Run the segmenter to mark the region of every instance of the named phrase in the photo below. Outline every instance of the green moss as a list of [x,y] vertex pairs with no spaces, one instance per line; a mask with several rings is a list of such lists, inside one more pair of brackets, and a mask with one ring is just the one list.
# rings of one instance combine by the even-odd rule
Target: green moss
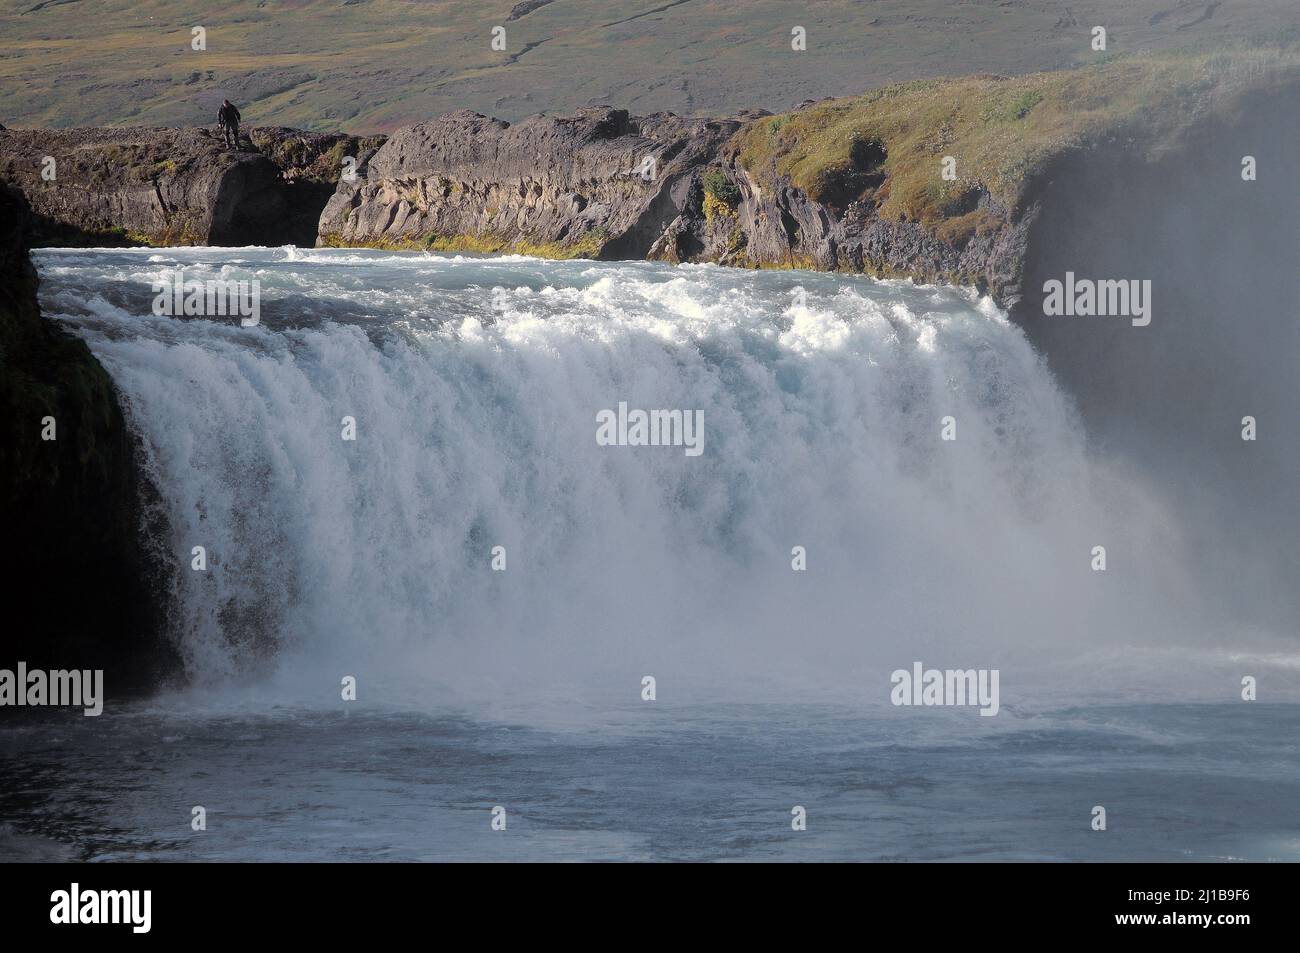
[[745,249],[748,243],[748,238],[738,221],[732,228],[728,235],[728,254],[735,254]]
[[705,193],[730,208],[735,208],[741,200],[741,194],[739,188],[728,178],[723,170],[717,167],[708,169],[701,175],[701,180]]
[[341,168],[343,160],[347,156],[348,144],[347,140],[339,140],[332,148],[328,154],[327,160],[331,170],[336,170]]
[[515,243],[514,250],[520,254],[552,259],[596,258],[608,239],[607,229],[597,228],[583,233],[576,239],[563,242],[553,242],[535,243],[524,240]]
[[195,245],[204,243],[190,234],[178,231],[173,239],[163,235],[152,235],[116,226],[104,229],[84,229],[68,224],[55,223],[46,226],[32,236],[31,247],[122,247],[143,246],[156,247],[185,244]]

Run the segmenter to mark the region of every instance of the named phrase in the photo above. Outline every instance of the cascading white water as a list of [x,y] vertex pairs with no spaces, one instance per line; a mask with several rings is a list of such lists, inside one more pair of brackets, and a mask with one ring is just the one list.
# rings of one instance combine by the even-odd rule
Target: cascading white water
[[[388,699],[500,699],[538,691],[581,698],[636,693],[642,674],[656,675],[662,699],[887,697],[887,672],[918,660],[944,667],[1052,667],[1059,659],[1090,658],[1096,682],[1068,676],[1081,694],[1116,684],[1104,661],[1115,646],[1225,645],[1180,571],[1179,530],[1148,491],[1088,458],[1079,424],[1039,357],[996,308],[963,292],[833,276],[698,267],[258,249],[41,252],[43,308],[85,338],[119,385],[165,513],[168,537],[156,541],[175,568],[174,633],[198,686],[268,678],[303,699],[337,700],[340,673]],[[189,277],[256,277],[262,284],[262,323],[152,316],[150,286],[182,263]],[[627,406],[703,411],[704,453],[692,458],[679,447],[597,446],[596,414]],[[190,570],[192,547],[206,547],[208,571]],[[1091,570],[1095,545],[1107,546],[1107,572]],[[791,570],[794,546],[806,548],[807,571]],[[342,440],[343,417],[356,418],[356,441]],[[506,571],[492,571],[494,546],[505,547]],[[941,440],[944,417],[955,420],[956,440]]]

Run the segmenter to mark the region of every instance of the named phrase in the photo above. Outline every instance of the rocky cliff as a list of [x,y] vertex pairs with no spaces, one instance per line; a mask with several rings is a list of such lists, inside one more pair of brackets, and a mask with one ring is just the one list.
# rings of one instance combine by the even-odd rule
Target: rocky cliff
[[[1172,506],[1199,516],[1181,543],[1188,565],[1199,565],[1207,579],[1236,578],[1236,617],[1286,630],[1300,611],[1300,550],[1288,528],[1300,526],[1300,500],[1295,477],[1300,470],[1300,387],[1296,386],[1300,339],[1297,322],[1297,280],[1300,265],[1300,85],[1265,86],[1206,114],[1153,157],[1134,142],[1064,154],[1039,175],[1029,199],[1040,210],[1028,233],[1021,281],[1026,292],[1010,314],[1075,399],[1093,445],[1154,481]],[[1151,281],[1151,322],[1140,328],[1121,318],[1048,317],[1043,310],[1043,283],[1064,278],[1067,271],[1086,278],[1142,279]],[[1270,429],[1251,442],[1242,439],[1244,417]],[[1254,161],[1255,175],[1246,178],[1245,157]]]
[[4,525],[4,545],[0,547],[0,569],[5,585],[5,622],[1,643],[8,668],[21,659],[34,668],[104,668],[110,698],[131,687],[143,687],[168,666],[171,656],[160,636],[160,599],[149,587],[155,575],[140,544],[141,494],[146,492],[133,463],[133,447],[112,382],[86,346],[41,317],[36,296],[38,280],[26,250],[33,218],[21,194],[0,184],[0,525]]
[[364,139],[336,134],[316,134],[276,128],[248,130],[242,151],[228,150],[214,131],[204,128],[125,127],[58,130],[0,130],[0,179],[22,190],[33,210],[33,243],[37,245],[177,245],[314,244],[319,213],[332,193],[346,155],[365,158],[383,139]]
[[1093,67],[1009,78],[987,75],[895,85],[852,98],[810,102],[783,116],[756,112],[720,119],[687,119],[663,113],[638,118],[613,107],[590,107],[572,116],[537,116],[512,124],[464,110],[400,130],[387,140],[254,127],[242,152],[227,151],[210,129],[0,130],[0,177],[22,188],[34,210],[36,244],[310,244],[529,254],[847,271],[973,286],[1013,309],[1021,299],[1031,234],[1040,245],[1052,239],[1035,222],[1051,196],[1047,184],[1077,156],[1083,164],[1124,154],[1146,161],[1185,142],[1189,128],[1254,92],[1297,87],[1297,54],[1288,48],[1248,48],[1226,53],[1172,53],[1100,59]]
[[[253,146],[279,169],[291,218],[286,224],[290,243],[305,247],[314,245],[318,235],[318,226],[322,211],[344,177],[365,168],[370,158],[385,141],[385,136],[358,137],[339,133],[315,133],[283,127],[254,127],[248,130],[248,137]],[[244,244],[281,244],[285,242],[257,239]]]
[[441,250],[514,251],[551,257],[644,258],[671,225],[698,204],[698,170],[712,160],[741,124],[738,120],[690,120],[667,114],[633,118],[624,110],[598,106],[569,117],[537,116],[514,125],[463,110],[398,131],[376,152],[355,184],[343,181],[323,212],[320,224],[321,245],[373,245]]
[[321,216],[319,244],[537,254],[544,257],[649,258],[673,262],[710,261],[743,267],[796,267],[906,275],[922,280],[943,278],[1005,292],[1016,286],[1028,222],[984,193],[971,204],[997,218],[998,226],[956,241],[919,222],[885,220],[860,192],[887,179],[881,150],[861,150],[853,158],[858,190],[839,205],[818,202],[783,176],[765,177],[743,166],[739,133],[768,114],[712,120],[686,120],[667,114],[639,118],[610,107],[593,107],[571,117],[535,117],[515,125],[463,110],[398,132],[375,154],[356,183],[342,183]]
[[1188,129],[1226,111],[1252,90],[1296,87],[1296,55],[1278,50],[1247,50],[1228,56],[1182,53],[1100,60],[1096,67],[1019,77],[979,76],[892,86],[856,98],[808,103],[784,116],[756,113],[718,120],[685,120],[665,113],[639,118],[610,107],[593,107],[571,117],[539,116],[513,125],[464,110],[399,131],[377,151],[356,182],[342,182],[321,216],[319,244],[495,252],[508,250],[551,257],[634,258],[847,271],[973,286],[1012,308],[1020,301],[1030,234],[1051,241],[1035,223],[1043,207],[1046,185],[1070,157],[1132,156],[1142,162],[1185,143]]

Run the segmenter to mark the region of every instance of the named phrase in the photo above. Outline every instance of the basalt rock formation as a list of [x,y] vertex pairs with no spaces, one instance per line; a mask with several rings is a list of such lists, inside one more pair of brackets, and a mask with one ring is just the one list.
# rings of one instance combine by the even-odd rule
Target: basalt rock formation
[[[1060,170],[1120,156],[1145,164],[1168,150],[1195,151],[1193,127],[1237,110],[1252,90],[1298,88],[1297,58],[1289,51],[1245,51],[1236,57],[1184,53],[1100,63],[1097,67],[1014,78],[980,76],[899,85],[850,99],[809,102],[780,117],[759,111],[717,120],[683,119],[667,113],[638,118],[613,107],[590,107],[571,117],[538,116],[513,124],[464,110],[396,132],[352,182],[342,181],[321,216],[318,244],[485,252],[512,251],[549,257],[633,258],[854,272],[976,287],[1012,310],[1022,301],[1031,234],[1048,246],[1053,238],[1035,223],[1055,196]],[[1275,121],[1294,119],[1279,107]]]
[[[357,169],[364,169],[370,158],[385,141],[383,136],[359,137],[338,133],[314,133],[283,127],[253,127],[247,131],[250,142],[280,169],[290,212],[288,243],[308,247],[315,244],[321,213],[343,177],[355,175]],[[283,244],[279,242],[258,239],[254,244]]]
[[724,264],[797,267],[813,270],[850,272],[970,286],[989,293],[1004,306],[1016,303],[1020,294],[1020,279],[1028,229],[1038,209],[1032,207],[1019,216],[985,191],[973,199],[971,209],[985,213],[992,225],[978,233],[954,238],[924,222],[886,219],[868,198],[853,196],[841,205],[818,202],[784,178],[766,185],[728,155],[725,173],[734,181],[741,199],[732,210],[719,210],[718,215],[733,222],[743,237],[744,255],[715,258]]
[[127,127],[56,130],[0,130],[0,179],[20,188],[34,213],[32,242],[36,245],[181,245],[314,244],[319,213],[332,193],[346,156],[362,157],[383,139],[360,139],[339,134],[314,134],[276,128],[247,130],[245,145],[239,152],[226,149],[218,135],[208,128]]
[[[522,253],[555,258],[639,259],[841,271],[976,287],[1015,312],[1026,291],[1026,269],[1042,258],[1029,247],[1051,248],[1053,231],[1038,224],[1040,213],[1072,188],[1059,172],[1125,156],[1144,164],[1164,150],[1189,148],[1190,128],[1255,89],[1296,89],[1296,55],[1287,49],[1216,55],[1182,53],[1101,62],[1097,67],[1012,78],[979,76],[905,84],[842,100],[810,101],[780,117],[757,111],[720,119],[686,119],[665,112],[640,118],[608,106],[589,107],[572,116],[537,116],[512,124],[464,110],[399,130],[387,141],[272,127],[250,129],[245,150],[230,153],[208,129],[0,130],[0,176],[23,189],[35,213],[35,244],[285,244]],[[47,156],[56,177],[46,180]]]
[[[798,267],[892,274],[975,284],[1009,296],[1018,281],[1028,217],[1013,221],[1008,209],[984,194],[974,204],[1000,219],[1002,226],[955,244],[919,222],[886,222],[871,204],[851,198],[841,208],[815,201],[787,180],[764,185],[738,163],[737,132],[766,113],[716,120],[689,120],[667,114],[636,118],[611,107],[593,107],[571,117],[538,116],[514,125],[465,110],[399,131],[378,150],[355,183],[342,182],[321,216],[319,244],[484,252],[513,251],[547,257],[646,258],[675,262],[708,261],[740,266]],[[862,156],[862,182],[870,181],[883,156]]]
[[644,258],[669,226],[696,202],[698,170],[711,161],[740,125],[739,120],[692,120],[664,114],[632,119],[625,110],[597,106],[570,117],[537,116],[513,125],[464,110],[396,132],[370,160],[364,176],[353,183],[343,181],[321,216],[319,244],[491,251],[510,250],[552,257]]
[[84,344],[41,317],[37,299],[38,278],[26,251],[33,219],[21,193],[0,184],[0,525],[5,526],[0,569],[4,581],[6,621],[0,643],[8,668],[23,660],[32,668],[104,669],[106,690],[111,698],[130,688],[144,688],[173,659],[160,638],[159,594],[150,591],[150,579],[157,577],[141,545],[141,497],[147,490],[135,468],[133,446],[112,381]]

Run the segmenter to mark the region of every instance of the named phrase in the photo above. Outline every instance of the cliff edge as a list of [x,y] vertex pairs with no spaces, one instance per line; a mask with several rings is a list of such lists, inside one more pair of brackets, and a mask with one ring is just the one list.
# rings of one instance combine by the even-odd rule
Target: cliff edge
[[634,258],[839,271],[972,286],[1012,308],[1020,301],[1029,240],[1049,183],[1070,157],[1129,155],[1146,162],[1185,144],[1188,131],[1261,91],[1300,90],[1300,59],[1291,50],[1246,48],[1228,53],[1179,52],[1100,59],[1093,67],[1008,78],[987,75],[899,84],[856,97],[809,103],[781,116],[758,112],[721,120],[685,120],[667,113],[638,118],[613,107],[593,107],[570,117],[540,116],[512,124],[463,110],[399,131],[380,148],[354,182],[342,182],[321,215],[318,244],[534,254],[544,257]]
[[341,184],[321,215],[319,244],[488,252],[510,251],[556,258],[645,258],[669,225],[690,209],[699,170],[714,159],[742,123],[738,120],[691,120],[664,113],[640,118],[610,107],[592,107],[570,117],[537,116],[513,125],[464,110],[398,131],[370,159],[363,178]]
[[147,492],[134,464],[133,445],[111,379],[84,344],[41,317],[37,299],[38,278],[26,251],[33,219],[24,197],[12,188],[0,184],[0,522],[5,528],[0,567],[5,583],[6,624],[3,639],[7,667],[24,660],[32,668],[104,669],[109,697],[130,688],[145,688],[173,659],[161,638],[160,599],[148,588],[155,575],[141,546],[141,494]]
[[32,209],[32,244],[39,246],[58,246],[315,244],[319,215],[344,170],[344,158],[363,161],[384,139],[313,133],[274,127],[246,129],[240,152],[227,149],[217,134],[206,128],[121,127],[56,130],[0,128],[0,179],[22,190]]

